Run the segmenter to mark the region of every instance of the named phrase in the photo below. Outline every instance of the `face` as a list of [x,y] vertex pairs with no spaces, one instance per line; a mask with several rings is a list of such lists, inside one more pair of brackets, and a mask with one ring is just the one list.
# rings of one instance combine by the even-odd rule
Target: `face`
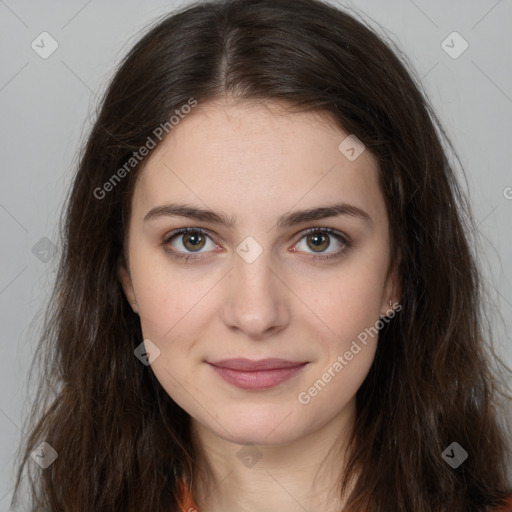
[[205,431],[238,444],[274,445],[300,439],[335,421],[354,408],[356,392],[370,370],[378,337],[367,335],[397,296],[396,272],[390,260],[389,227],[384,200],[377,182],[377,165],[370,153],[355,147],[347,137],[332,121],[318,113],[286,113],[276,104],[237,104],[218,102],[198,106],[180,122],[148,158],[135,186],[127,239],[128,266],[118,272],[126,295],[140,319],[144,338],[158,347],[160,354],[150,366],[164,389]]

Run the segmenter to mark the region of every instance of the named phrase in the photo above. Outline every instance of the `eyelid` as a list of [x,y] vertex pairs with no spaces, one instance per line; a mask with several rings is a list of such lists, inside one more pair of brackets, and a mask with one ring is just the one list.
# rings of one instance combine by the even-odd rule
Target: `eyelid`
[[190,232],[195,233],[199,233],[199,234],[207,236],[213,240],[216,237],[208,230],[203,228],[197,227],[186,227],[182,228],[178,228],[164,235],[162,239],[162,243],[167,243],[171,240],[179,235],[185,234]]

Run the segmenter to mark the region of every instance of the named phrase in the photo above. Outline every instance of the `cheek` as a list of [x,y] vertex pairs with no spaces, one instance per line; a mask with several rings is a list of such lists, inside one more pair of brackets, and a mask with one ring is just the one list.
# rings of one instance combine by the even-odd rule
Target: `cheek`
[[145,277],[141,274],[140,278],[144,285],[137,287],[136,292],[142,330],[144,337],[160,341],[164,338],[181,316],[180,302],[175,296],[167,281],[163,280],[153,280],[154,276],[152,275]]
[[385,265],[376,265],[372,267],[361,265],[360,269],[355,266],[351,266],[325,277],[315,280],[315,286],[311,287],[311,282],[301,282],[299,295],[308,298],[305,303],[313,313],[307,316],[317,319],[318,325],[322,325],[330,336],[347,341],[347,337],[356,336],[363,329],[372,325],[378,320],[381,307],[384,284],[383,271]]
[[197,316],[193,313],[199,310],[203,311],[211,305],[216,293],[214,288],[215,280],[211,274],[196,273],[191,269],[184,271],[174,266],[164,258],[149,251],[145,255],[142,250],[139,254],[135,253],[132,262],[132,277],[139,310],[141,325],[144,337],[164,342],[168,339],[172,339],[176,332],[184,333],[193,331],[195,323],[191,323],[190,318],[194,316],[197,323]]
[[[307,415],[314,424],[321,425],[344,407],[354,396],[366,377],[373,363],[378,341],[378,330],[375,325],[379,318],[382,283],[352,273],[345,275],[338,275],[324,292],[311,298],[314,313],[307,316],[302,327],[303,332],[309,333],[312,338],[317,333],[315,338],[318,358],[297,396],[298,401],[304,408],[303,413]],[[375,273],[373,278],[378,279],[379,274]]]
[[[356,342],[360,347],[352,345],[344,347],[342,351],[334,353],[326,365],[316,371],[314,377],[301,388],[296,397],[300,407],[299,414],[304,417],[315,427],[319,427],[330,420],[354,400],[356,394],[366,377],[374,360],[376,345],[371,343],[366,346]],[[348,351],[351,355],[350,361],[346,356]]]

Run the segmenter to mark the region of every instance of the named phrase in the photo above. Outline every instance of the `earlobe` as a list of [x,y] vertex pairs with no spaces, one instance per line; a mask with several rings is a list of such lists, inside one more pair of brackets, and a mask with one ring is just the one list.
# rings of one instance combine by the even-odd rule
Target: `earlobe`
[[130,304],[134,312],[138,314],[138,308],[137,303],[133,289],[131,277],[129,273],[124,264],[120,263],[118,267],[117,275],[119,280],[121,284],[126,298]]

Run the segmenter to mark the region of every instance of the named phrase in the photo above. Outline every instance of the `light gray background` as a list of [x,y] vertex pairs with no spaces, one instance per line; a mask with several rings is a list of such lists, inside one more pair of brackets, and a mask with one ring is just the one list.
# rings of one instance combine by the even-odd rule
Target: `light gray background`
[[[78,146],[90,129],[98,101],[114,66],[140,36],[149,21],[188,2],[158,1],[49,1],[0,0],[0,86],[2,159],[1,163],[0,220],[2,228],[0,294],[3,333],[0,362],[0,510],[7,510],[12,494],[14,452],[22,438],[22,415],[28,406],[26,383],[42,306],[46,301],[55,272],[56,257],[44,262],[44,253],[33,254],[32,248],[45,236],[56,244],[58,218],[75,166]],[[474,213],[485,240],[485,275],[505,323],[496,323],[497,348],[512,365],[511,325],[512,299],[512,246],[510,235],[512,212],[512,176],[510,170],[512,159],[512,0],[391,0],[361,0],[346,2],[331,0],[335,4],[352,7],[371,22],[381,24],[389,35],[407,54],[451,137],[466,169]],[[455,60],[444,51],[440,43],[455,30],[469,43],[468,49]],[[44,30],[58,42],[58,48],[48,59],[42,59],[30,46]],[[461,48],[460,41],[447,39],[454,52]]]

